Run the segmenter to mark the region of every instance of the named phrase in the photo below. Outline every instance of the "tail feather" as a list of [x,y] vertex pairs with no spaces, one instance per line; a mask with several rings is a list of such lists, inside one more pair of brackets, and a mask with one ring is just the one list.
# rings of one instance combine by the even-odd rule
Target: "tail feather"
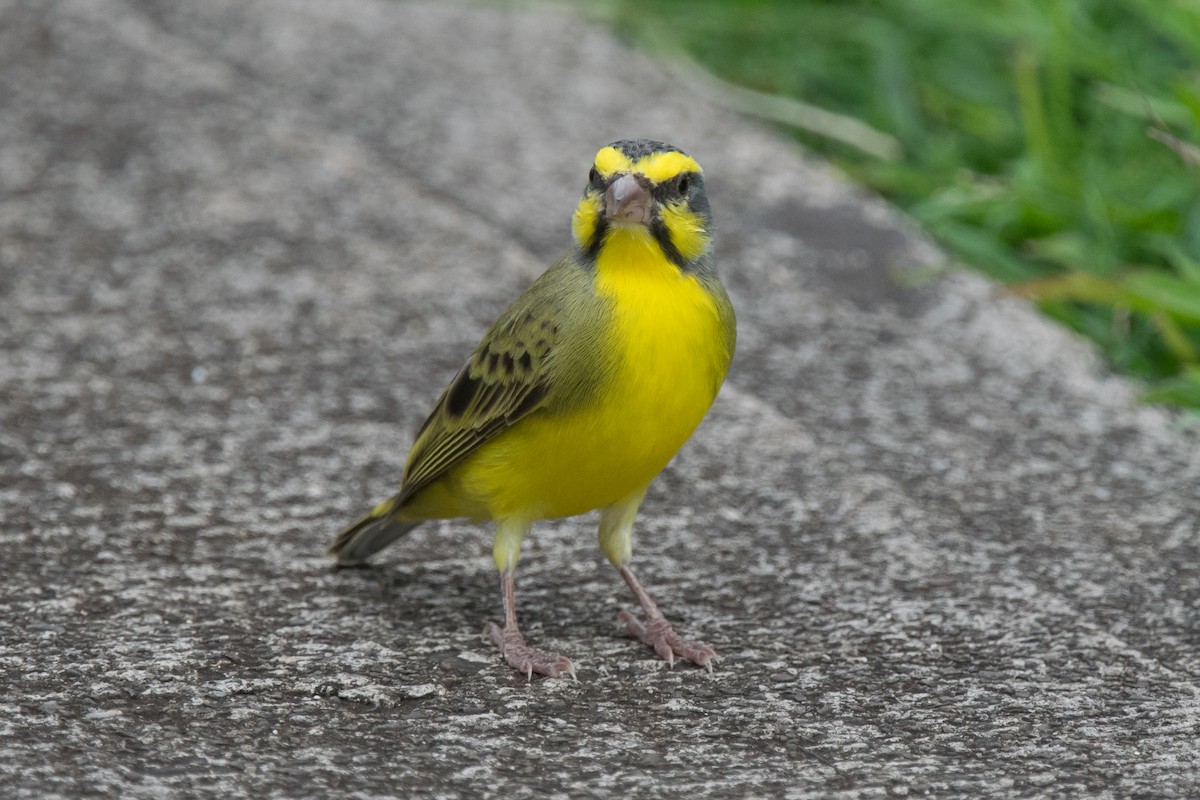
[[361,564],[372,555],[386,547],[419,525],[420,521],[402,521],[391,515],[392,507],[390,503],[385,502],[339,534],[327,550],[327,554],[337,557],[338,566],[351,566]]

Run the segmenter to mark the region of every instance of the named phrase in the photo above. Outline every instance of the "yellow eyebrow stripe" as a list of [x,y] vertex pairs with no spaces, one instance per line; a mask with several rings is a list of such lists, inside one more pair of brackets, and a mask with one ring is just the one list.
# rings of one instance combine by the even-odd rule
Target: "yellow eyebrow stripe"
[[605,177],[618,172],[638,172],[657,184],[670,179],[683,172],[703,172],[697,162],[689,156],[679,152],[667,152],[653,153],[643,157],[635,163],[614,147],[606,146],[598,152],[595,159],[595,167]]
[[633,169],[656,183],[661,183],[674,177],[683,172],[701,172],[700,166],[694,159],[680,152],[664,152],[651,154],[640,159],[637,163],[633,165]]
[[605,177],[617,172],[628,172],[633,170],[632,162],[622,152],[611,146],[606,146],[597,153],[594,163],[597,170]]

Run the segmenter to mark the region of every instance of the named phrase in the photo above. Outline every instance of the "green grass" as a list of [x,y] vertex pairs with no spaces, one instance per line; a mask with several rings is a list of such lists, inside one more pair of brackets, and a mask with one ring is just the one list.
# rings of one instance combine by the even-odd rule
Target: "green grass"
[[1200,4],[1191,0],[841,0],[603,0],[584,4],[648,48],[685,54],[721,79],[769,96],[790,98],[859,122],[895,140],[892,153],[853,133],[837,138],[794,127],[796,137],[908,211],[950,252],[1037,302],[1047,314],[1094,339],[1117,369],[1146,380],[1148,400],[1200,408],[1200,148],[1200,41]]

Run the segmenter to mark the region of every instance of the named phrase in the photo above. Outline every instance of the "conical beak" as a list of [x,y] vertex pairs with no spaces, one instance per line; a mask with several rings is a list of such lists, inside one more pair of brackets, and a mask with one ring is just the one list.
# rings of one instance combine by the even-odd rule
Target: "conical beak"
[[632,174],[625,174],[616,179],[607,189],[605,195],[605,216],[610,222],[649,225],[652,220],[655,204],[648,188]]

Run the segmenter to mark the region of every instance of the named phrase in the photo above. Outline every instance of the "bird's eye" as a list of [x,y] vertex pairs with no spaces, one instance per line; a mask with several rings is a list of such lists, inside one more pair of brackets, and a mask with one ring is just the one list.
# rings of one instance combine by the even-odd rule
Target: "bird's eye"
[[688,174],[684,173],[679,178],[677,184],[677,189],[679,194],[684,195],[688,193],[690,186],[690,178]]
[[595,186],[599,186],[600,182],[600,176],[596,168],[592,167],[589,173],[589,181],[590,185]]

